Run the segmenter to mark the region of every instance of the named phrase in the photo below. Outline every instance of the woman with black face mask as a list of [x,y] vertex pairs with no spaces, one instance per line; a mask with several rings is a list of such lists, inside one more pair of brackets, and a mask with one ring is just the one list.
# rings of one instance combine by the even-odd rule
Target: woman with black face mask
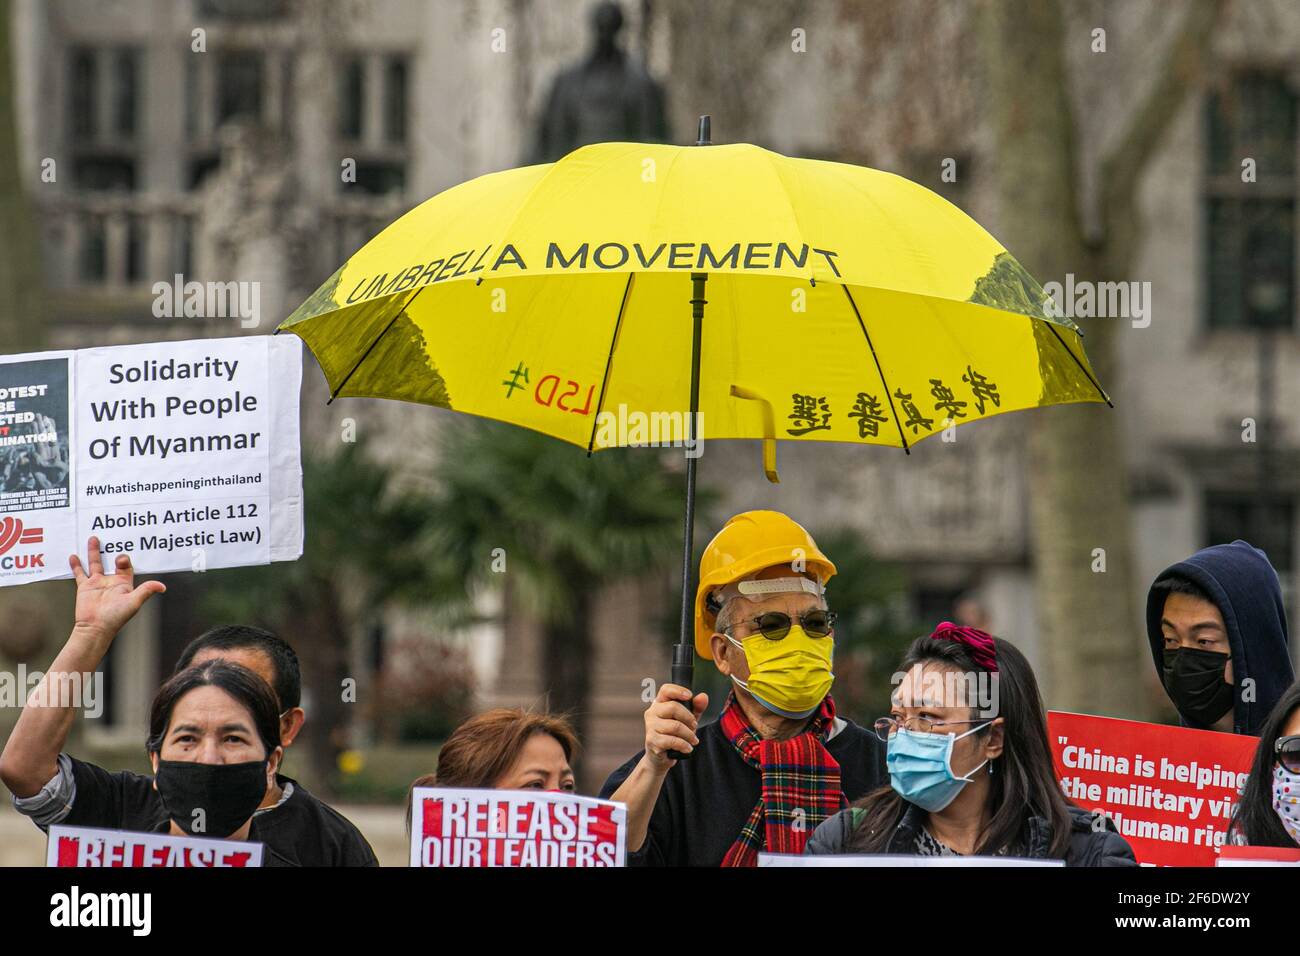
[[283,751],[280,745],[278,707],[273,691],[259,676],[241,666],[223,661],[212,661],[180,672],[163,685],[153,703],[147,747],[154,770],[154,785],[167,816],[166,828],[173,834],[249,840],[254,813],[273,784]]
[[1288,688],[1269,715],[1262,729],[1252,767],[1229,829],[1228,842],[1238,845],[1264,846],[1294,849],[1300,846],[1300,682]]
[[[133,774],[115,774],[82,762],[75,772],[74,812],[60,821],[67,824],[238,840],[258,840],[252,830],[253,816],[274,781],[283,752],[280,742],[277,700],[271,688],[257,674],[237,664],[215,660],[179,672],[160,688],[151,707],[150,732],[146,745],[154,772],[153,782]],[[140,792],[149,785],[155,794]]]
[[93,680],[115,636],[146,600],[165,589],[160,582],[148,581],[136,586],[130,560],[121,554],[114,569],[104,569],[97,538],[90,538],[85,568],[77,555],[69,560],[77,581],[76,622],[68,640],[24,708],[0,756],[0,778],[13,794],[15,807],[43,829],[55,824],[248,840],[264,844],[264,866],[378,865],[371,850],[357,831],[337,811],[316,800],[304,799],[297,788],[284,788],[277,803],[258,808],[273,790],[282,756],[278,697],[260,675],[228,660],[213,659],[176,673],[159,691],[152,705],[147,749],[155,776],[124,771],[112,772],[62,751],[79,709],[94,714],[98,698]]
[[[272,690],[258,675],[239,665],[217,659],[182,671],[161,687],[152,704],[147,748],[155,774],[152,780],[134,774],[110,772],[72,758],[76,784],[72,811],[61,822],[71,825],[147,831],[221,839],[266,841],[254,826],[254,814],[274,780],[283,752],[280,742],[277,700]],[[275,866],[276,853],[268,846],[263,861]]]

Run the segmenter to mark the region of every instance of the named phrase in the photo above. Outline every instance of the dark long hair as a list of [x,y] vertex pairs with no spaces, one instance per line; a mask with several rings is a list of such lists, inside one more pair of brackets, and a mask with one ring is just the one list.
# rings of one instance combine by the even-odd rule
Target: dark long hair
[[[1034,673],[1022,653],[1005,640],[994,638],[997,666],[998,714],[1004,721],[1004,745],[1002,755],[992,761],[989,799],[992,815],[976,846],[976,854],[987,855],[1018,845],[1031,815],[1045,818],[1052,833],[1048,856],[1063,859],[1069,846],[1071,826],[1070,805],[1057,783],[1048,739],[1045,713]],[[866,811],[850,838],[848,852],[879,853],[886,851],[896,828],[909,804],[887,784],[853,804]],[[967,647],[961,643],[925,636],[913,641],[898,670],[904,673],[919,663],[932,663],[967,674],[978,674],[982,669],[976,665]]]
[[1291,685],[1283,694],[1267,717],[1261,731],[1251,770],[1229,830],[1229,839],[1235,835],[1244,837],[1248,845],[1293,848],[1298,844],[1286,831],[1272,806],[1272,784],[1275,760],[1274,747],[1287,720],[1300,704],[1300,681]]
[[281,745],[278,700],[274,690],[257,674],[240,665],[220,659],[213,659],[202,664],[190,667],[172,676],[157,692],[151,707],[149,736],[146,743],[147,751],[151,754],[160,752],[175,706],[184,695],[199,687],[214,686],[223,690],[249,711],[268,758]]

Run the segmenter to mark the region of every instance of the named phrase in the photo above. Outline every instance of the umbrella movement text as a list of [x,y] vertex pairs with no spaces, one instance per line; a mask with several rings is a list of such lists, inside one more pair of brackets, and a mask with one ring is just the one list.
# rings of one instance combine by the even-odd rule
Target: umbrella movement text
[[[737,271],[777,271],[785,269],[804,269],[822,262],[837,279],[841,275],[835,250],[776,241],[765,241],[716,245],[705,242],[663,242],[653,245],[609,241],[583,243],[567,246],[550,241],[539,271],[602,270],[639,269],[644,270]],[[531,270],[526,260],[513,244],[505,244],[493,257],[491,245],[481,250],[470,249],[409,266],[396,272],[366,276],[357,281],[345,300],[347,304],[406,291],[419,286],[480,273],[511,275]]]

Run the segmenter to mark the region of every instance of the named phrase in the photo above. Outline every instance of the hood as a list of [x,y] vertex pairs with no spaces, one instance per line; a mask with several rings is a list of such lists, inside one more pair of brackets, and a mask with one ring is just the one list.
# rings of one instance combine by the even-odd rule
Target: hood
[[[1234,733],[1255,735],[1278,699],[1294,679],[1288,646],[1287,623],[1278,576],[1264,552],[1241,539],[1228,544],[1210,546],[1159,573],[1148,594],[1146,614],[1148,636],[1154,663],[1163,681],[1163,636],[1160,624],[1166,593],[1154,591],[1154,584],[1173,576],[1181,576],[1195,583],[1208,594],[1223,616],[1231,650],[1234,686]],[[1246,678],[1254,680],[1254,700],[1243,700],[1242,691]]]

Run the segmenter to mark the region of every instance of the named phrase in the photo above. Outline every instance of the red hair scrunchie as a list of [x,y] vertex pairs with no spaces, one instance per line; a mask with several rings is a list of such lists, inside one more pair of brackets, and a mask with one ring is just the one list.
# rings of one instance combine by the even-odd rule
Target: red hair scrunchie
[[937,626],[930,636],[934,639],[955,641],[968,647],[976,665],[986,672],[996,673],[998,669],[994,639],[989,633],[974,627],[960,626],[945,620]]

